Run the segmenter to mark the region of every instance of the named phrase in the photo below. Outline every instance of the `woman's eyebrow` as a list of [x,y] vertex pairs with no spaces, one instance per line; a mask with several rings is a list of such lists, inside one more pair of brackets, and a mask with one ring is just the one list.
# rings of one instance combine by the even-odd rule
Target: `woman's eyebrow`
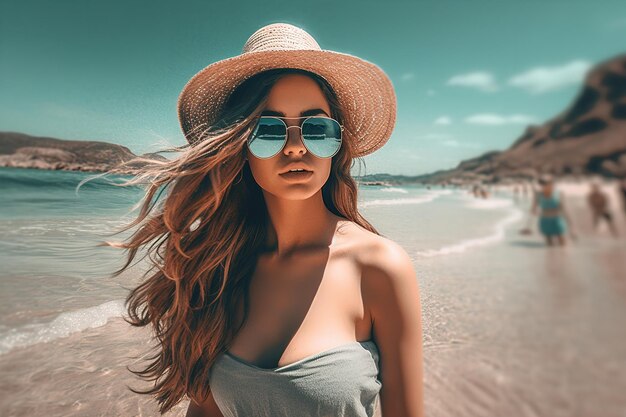
[[[300,115],[301,117],[316,115],[322,113],[329,117],[330,117],[326,111],[320,108],[314,108],[316,109],[312,109],[301,112]],[[261,116],[273,116],[286,117],[285,114],[279,111],[271,110],[266,110],[262,111]]]

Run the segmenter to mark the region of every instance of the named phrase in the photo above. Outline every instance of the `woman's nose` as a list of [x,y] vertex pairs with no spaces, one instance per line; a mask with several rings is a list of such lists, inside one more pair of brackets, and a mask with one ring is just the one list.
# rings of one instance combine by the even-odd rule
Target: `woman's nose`
[[301,135],[301,126],[287,126],[287,142],[283,150],[285,154],[289,154],[290,152],[305,153],[307,152],[306,148],[303,143]]

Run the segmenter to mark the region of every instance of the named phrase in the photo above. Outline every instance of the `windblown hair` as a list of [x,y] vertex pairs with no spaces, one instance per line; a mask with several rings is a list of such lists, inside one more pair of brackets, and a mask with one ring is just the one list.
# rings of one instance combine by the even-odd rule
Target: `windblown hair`
[[[106,173],[120,173],[133,162],[141,162],[142,166],[133,171],[134,177],[120,185],[148,184],[138,217],[116,233],[141,225],[125,242],[103,242],[99,245],[122,248],[128,253],[125,265],[113,273],[113,278],[126,270],[141,249],[145,249],[151,265],[141,284],[131,291],[126,299],[127,323],[139,327],[151,325],[158,343],[152,348],[155,352],[146,368],[139,371],[127,370],[148,381],[154,381],[154,386],[146,391],[130,390],[139,394],[151,394],[157,400],[161,414],[166,413],[186,395],[199,404],[205,401],[210,391],[208,375],[217,355],[227,350],[230,342],[246,321],[249,311],[249,282],[258,258],[266,243],[268,214],[261,188],[256,182],[245,159],[246,140],[254,127],[255,119],[264,108],[270,89],[281,76],[290,73],[300,73],[310,76],[319,84],[329,103],[332,117],[342,123],[343,115],[335,94],[325,80],[310,72],[292,69],[279,69],[261,72],[243,82],[230,96],[218,122],[193,133],[202,139],[194,144],[171,148],[160,152],[179,152],[174,159],[160,161],[139,157]],[[357,210],[357,184],[349,172],[354,160],[354,135],[346,128],[340,151],[333,157],[330,176],[322,189],[323,201],[328,210],[375,233],[381,235]]]

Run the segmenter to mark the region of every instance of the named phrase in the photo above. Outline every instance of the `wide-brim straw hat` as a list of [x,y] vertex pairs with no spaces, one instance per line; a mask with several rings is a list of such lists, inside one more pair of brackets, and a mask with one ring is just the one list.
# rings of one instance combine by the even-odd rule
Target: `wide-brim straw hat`
[[395,126],[397,104],[395,92],[391,81],[383,70],[376,65],[353,55],[327,50],[322,50],[313,37],[301,28],[285,23],[275,23],[263,27],[252,34],[246,42],[240,55],[219,61],[207,66],[192,77],[182,90],[177,103],[180,124],[188,142],[192,145],[200,139],[199,133],[218,121],[223,106],[233,91],[245,80],[262,71],[280,68],[289,68],[305,70],[316,74],[325,79],[334,91],[344,114],[342,122],[350,137],[355,143],[355,157],[367,155],[379,149],[388,141]]

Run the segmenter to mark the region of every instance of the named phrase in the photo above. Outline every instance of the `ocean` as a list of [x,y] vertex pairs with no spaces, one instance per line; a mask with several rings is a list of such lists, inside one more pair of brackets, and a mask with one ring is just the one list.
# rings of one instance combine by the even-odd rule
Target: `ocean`
[[[383,235],[401,244],[414,262],[422,294],[425,373],[425,407],[429,416],[469,415],[570,416],[626,416],[626,337],[623,325],[626,318],[626,240],[610,238],[602,229],[597,233],[588,225],[581,186],[572,187],[571,209],[580,221],[578,241],[566,248],[546,248],[538,235],[522,236],[517,232],[528,221],[529,196],[513,194],[509,188],[494,188],[489,199],[477,199],[465,189],[406,185],[398,186],[360,186],[359,210]],[[76,192],[76,185],[91,173],[0,168],[0,389],[0,415],[5,416],[114,416],[157,415],[154,401],[129,391],[124,385],[146,388],[126,369],[147,353],[150,345],[148,329],[132,329],[121,319],[127,290],[137,285],[146,265],[140,263],[114,279],[108,275],[123,265],[122,250],[95,245],[105,239],[120,240],[131,232],[111,237],[112,231],[133,220],[133,207],[144,196],[141,187],[115,187],[100,179],[87,183]],[[620,226],[626,232],[617,199],[612,203]],[[181,403],[167,415],[183,416],[187,403]]]

